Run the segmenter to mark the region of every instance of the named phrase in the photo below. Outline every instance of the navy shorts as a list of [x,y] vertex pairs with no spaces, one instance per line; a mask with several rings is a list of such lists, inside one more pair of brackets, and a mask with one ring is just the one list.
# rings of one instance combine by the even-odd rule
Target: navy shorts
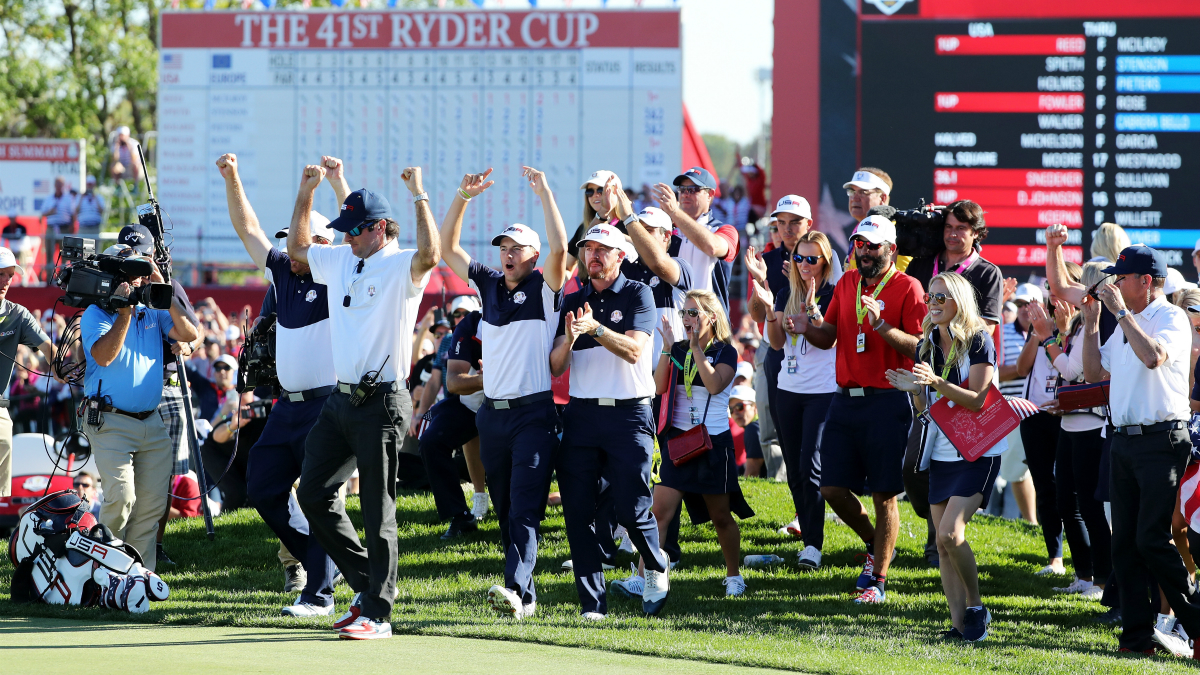
[[930,464],[929,483],[929,504],[939,504],[947,501],[952,497],[969,497],[980,493],[984,496],[980,508],[987,508],[1001,464],[1001,455],[991,457],[981,457],[974,462],[963,461],[953,461],[947,462],[932,460]]
[[[821,487],[844,487],[856,491],[862,489],[865,481],[868,492],[899,493],[904,491],[903,460],[913,419],[913,411],[907,394],[900,391],[885,391],[862,397],[854,397],[838,393],[834,394],[826,417],[821,446]],[[781,410],[779,415],[787,415],[790,411]]]

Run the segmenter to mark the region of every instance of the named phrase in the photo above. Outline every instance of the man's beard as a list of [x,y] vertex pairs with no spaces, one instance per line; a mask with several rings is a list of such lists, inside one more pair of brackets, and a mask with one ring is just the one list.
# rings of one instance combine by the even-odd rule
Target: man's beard
[[874,256],[861,253],[856,253],[856,258],[857,266],[863,278],[868,279],[878,277],[883,273],[885,266],[885,258],[881,250],[880,254]]
[[602,266],[599,271],[592,272],[589,264],[589,269],[588,273],[589,279],[598,279],[602,280],[607,278],[615,266],[616,265]]

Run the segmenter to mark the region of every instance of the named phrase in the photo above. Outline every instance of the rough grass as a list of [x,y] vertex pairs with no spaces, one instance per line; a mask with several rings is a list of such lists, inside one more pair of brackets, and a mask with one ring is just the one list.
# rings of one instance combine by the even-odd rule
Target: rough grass
[[[476,535],[445,544],[429,494],[407,493],[399,497],[399,594],[392,619],[394,633],[467,637],[527,642],[824,673],[936,673],[984,670],[1011,673],[1158,673],[1194,671],[1190,661],[1116,654],[1116,629],[1091,621],[1103,610],[1096,602],[1056,595],[1050,588],[1070,580],[1032,576],[1045,562],[1040,532],[1024,523],[980,516],[969,527],[968,538],[977,554],[984,597],[995,618],[987,641],[975,645],[944,643],[934,636],[950,624],[937,572],[923,562],[924,523],[903,503],[898,557],[889,575],[887,604],[860,608],[851,601],[861,544],[847,527],[827,522],[824,567],[816,572],[801,572],[793,565],[800,543],[775,532],[793,516],[786,487],[761,480],[744,480],[743,487],[758,516],[742,523],[743,554],[775,552],[789,562],[769,570],[744,570],[749,592],[740,599],[725,599],[720,550],[711,526],[682,526],[684,561],[672,575],[672,594],[662,616],[646,619],[637,605],[612,598],[608,622],[596,625],[580,620],[573,578],[558,571],[569,555],[561,511],[552,508],[545,523],[536,581],[539,595],[538,616],[518,623],[494,616],[485,603],[486,588],[503,579],[496,521],[491,514]],[[167,551],[181,565],[162,574],[172,588],[171,598],[138,617],[106,610],[12,604],[7,595],[12,567],[0,562],[0,615],[194,625],[321,628],[330,619],[284,620],[278,609],[295,598],[284,594],[276,540],[254,511],[244,510],[218,517],[216,542],[206,541],[201,520],[173,521],[167,529]],[[353,593],[343,585],[336,594],[342,608]],[[360,525],[357,499],[352,497],[346,507]],[[611,580],[629,574],[627,569],[608,573]]]

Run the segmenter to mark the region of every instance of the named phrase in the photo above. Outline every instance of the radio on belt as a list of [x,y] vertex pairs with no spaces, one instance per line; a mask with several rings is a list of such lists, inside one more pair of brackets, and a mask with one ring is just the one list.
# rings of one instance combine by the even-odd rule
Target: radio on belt
[[379,369],[366,373],[360,381],[351,395],[350,400],[350,404],[357,407],[372,396],[378,388],[380,374],[390,357],[389,354]]

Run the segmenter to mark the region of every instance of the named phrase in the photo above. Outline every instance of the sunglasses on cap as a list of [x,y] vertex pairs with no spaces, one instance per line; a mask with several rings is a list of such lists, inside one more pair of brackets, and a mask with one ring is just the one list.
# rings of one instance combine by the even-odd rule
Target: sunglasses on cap
[[937,305],[944,305],[947,301],[952,299],[950,296],[944,293],[934,293],[936,294],[925,293],[923,297],[924,304],[930,304],[931,301],[936,302]]
[[681,194],[688,194],[693,195],[698,194],[704,190],[709,189],[699,186],[680,186],[677,191]]
[[855,239],[854,242],[855,248],[860,249],[865,249],[871,252],[877,252],[885,243],[874,244],[870,243],[863,239]]
[[231,366],[227,364],[219,363],[212,366],[214,371],[228,372],[232,370]]
[[679,314],[681,318],[687,318],[685,317],[695,318],[699,317],[701,312],[697,309],[680,309]]
[[359,236],[362,232],[367,231],[373,231],[375,227],[375,223],[371,223],[370,225],[363,225],[357,226],[346,232],[347,236]]
[[805,255],[793,254],[793,261],[797,263],[806,262],[811,265],[815,265],[819,261],[823,260],[823,256],[817,255],[803,256]]

